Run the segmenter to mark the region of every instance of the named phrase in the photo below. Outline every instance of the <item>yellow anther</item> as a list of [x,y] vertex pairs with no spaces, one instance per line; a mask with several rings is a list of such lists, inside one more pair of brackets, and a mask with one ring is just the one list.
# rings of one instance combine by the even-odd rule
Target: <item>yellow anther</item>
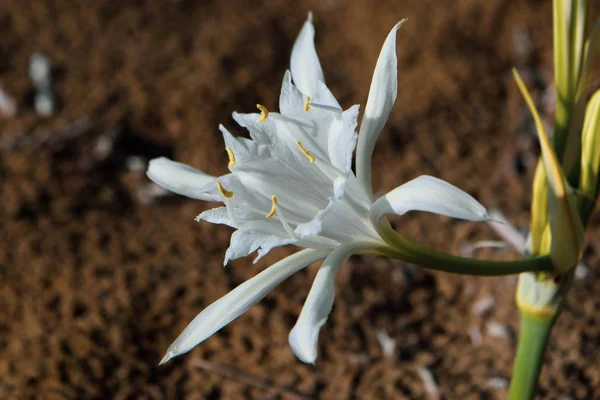
[[223,188],[222,184],[218,181],[217,180],[216,185],[219,191],[224,197],[228,199],[233,197],[234,195],[234,193]]
[[270,211],[266,216],[267,219],[271,218],[275,215],[278,204],[277,198],[274,194],[272,197],[272,207]]
[[235,165],[236,163],[236,159],[234,154],[230,146],[227,146],[225,149],[228,155],[229,159],[229,164],[227,164],[231,167]]
[[255,105],[257,106],[261,113],[261,115],[258,120],[258,122],[262,122],[266,120],[268,116],[269,112],[267,108],[264,106],[260,104]]
[[309,97],[307,97],[304,104],[304,111],[307,112],[310,110],[310,102],[311,98]]
[[296,143],[301,152],[306,156],[311,163],[314,163],[316,159],[315,158],[311,153],[307,151],[299,141],[296,142]]

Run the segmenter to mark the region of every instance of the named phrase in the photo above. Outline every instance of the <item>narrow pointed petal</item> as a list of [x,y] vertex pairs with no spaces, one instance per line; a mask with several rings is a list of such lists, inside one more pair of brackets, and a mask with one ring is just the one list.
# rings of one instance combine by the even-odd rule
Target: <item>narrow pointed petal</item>
[[375,202],[371,210],[371,219],[374,225],[379,227],[379,221],[384,215],[391,214],[402,215],[410,211],[423,211],[465,220],[476,221],[490,221],[494,219],[489,215],[484,207],[470,195],[445,181],[434,177],[424,175],[412,180],[381,197]]
[[314,364],[317,357],[317,352],[318,336],[320,329],[326,322],[333,306],[335,293],[334,288],[334,283],[336,272],[348,259],[355,251],[373,245],[365,244],[358,244],[354,243],[339,247],[329,254],[318,271],[306,301],[302,309],[299,319],[291,331],[288,338],[289,343],[295,355],[304,363]]
[[355,132],[359,110],[359,106],[355,105],[343,113],[340,118],[336,118],[331,124],[328,136],[328,154],[331,161],[332,165],[347,174],[351,172],[352,161],[352,157],[357,141],[357,136]]
[[163,157],[150,160],[147,172],[147,176],[158,185],[172,192],[192,198],[208,201],[216,200],[215,195],[206,192],[207,187],[211,187],[215,185],[216,177],[204,173],[198,170],[181,163],[175,162]]
[[369,196],[372,197],[371,170],[372,155],[377,138],[388,118],[397,96],[398,78],[396,50],[396,32],[405,21],[404,19],[395,25],[385,40],[376,65],[364,114],[359,133],[356,158],[357,178]]
[[184,330],[169,348],[161,363],[163,364],[172,358],[187,352],[245,312],[268,294],[274,287],[299,270],[327,256],[328,251],[320,250],[303,250],[278,262],[237,287],[220,299],[213,303],[200,313]]
[[291,56],[291,71],[294,82],[298,89],[306,96],[311,97],[315,95],[317,91],[317,80],[324,82],[324,76],[315,47],[314,41],[315,31],[312,22],[312,14],[309,13],[308,18],[301,30],[294,44]]

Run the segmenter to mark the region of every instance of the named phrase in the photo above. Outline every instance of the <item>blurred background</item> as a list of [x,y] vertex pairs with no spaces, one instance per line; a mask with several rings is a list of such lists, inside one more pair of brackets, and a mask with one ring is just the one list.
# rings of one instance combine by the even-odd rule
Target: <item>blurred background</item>
[[[364,105],[378,53],[389,30],[400,19],[409,18],[398,34],[399,95],[389,123],[378,140],[373,171],[377,193],[383,193],[421,174],[431,174],[463,188],[488,207],[500,209],[518,228],[528,227],[530,189],[538,148],[530,119],[509,70],[518,67],[551,125],[553,109],[551,2],[530,0],[386,1],[96,0],[3,0],[0,9],[0,271],[0,399],[90,399],[313,399],[503,399],[512,366],[518,322],[513,296],[517,277],[474,278],[427,271],[383,258],[355,257],[338,273],[334,311],[321,332],[317,366],[305,365],[294,358],[286,338],[300,311],[317,269],[313,266],[289,278],[258,305],[185,356],[157,368],[165,350],[195,315],[216,299],[294,249],[278,249],[254,266],[250,257],[221,266],[231,229],[193,221],[196,215],[214,205],[162,193],[145,177],[145,166],[152,157],[166,156],[216,175],[226,173],[227,158],[218,128],[220,122],[241,135],[231,118],[231,111],[254,112],[256,102],[277,110],[279,90],[293,42],[310,9],[314,12],[317,48],[329,87],[343,106]],[[600,399],[598,298],[599,216],[595,216],[584,261],[553,336],[541,380],[543,398]],[[465,254],[476,240],[499,238],[486,226],[418,213],[397,220],[397,229],[438,249]],[[503,259],[519,257],[514,251],[480,250],[476,256]],[[46,85],[32,78],[45,73]]]

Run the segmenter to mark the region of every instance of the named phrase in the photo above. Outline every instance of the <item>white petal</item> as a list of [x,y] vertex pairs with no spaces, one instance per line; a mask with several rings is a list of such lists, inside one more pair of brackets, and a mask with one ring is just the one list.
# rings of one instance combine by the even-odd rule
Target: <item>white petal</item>
[[216,177],[204,173],[198,170],[181,163],[175,162],[163,157],[150,160],[147,172],[147,176],[153,181],[162,187],[172,192],[192,198],[208,201],[213,201],[219,199],[210,193],[215,185]]
[[258,255],[254,262],[255,263],[268,253],[272,248],[289,244],[294,243],[296,239],[290,238],[284,230],[274,223],[267,221],[257,221],[243,225],[231,235],[230,245],[226,252],[224,266],[231,260],[237,259],[248,255],[260,248]]
[[460,219],[475,221],[488,221],[492,220],[485,208],[470,195],[445,181],[429,176],[421,176],[393,190],[376,201],[371,210],[371,219],[375,227],[379,225],[379,221],[384,215],[391,214],[403,215],[409,211],[425,211]]
[[340,105],[324,82],[321,80],[316,80],[316,90],[311,97],[310,104],[314,103],[323,106],[328,106],[327,111],[318,107],[309,107],[309,112],[305,111],[305,107],[306,95],[301,92],[297,86],[292,83],[292,74],[289,70],[285,73],[280,94],[279,105],[280,111],[282,115],[291,116],[302,116],[303,118],[315,119],[319,120],[324,118],[331,119],[335,114],[331,113],[336,111],[343,112]]
[[327,206],[321,210],[315,215],[313,219],[308,222],[304,223],[298,225],[295,230],[295,234],[302,238],[319,235],[322,231],[323,227],[323,220],[331,210],[335,203],[338,199],[330,196]]
[[213,303],[200,313],[184,330],[169,348],[160,365],[174,357],[187,352],[242,314],[265,297],[267,293],[284,280],[301,269],[325,257],[329,251],[317,250],[303,250],[278,262],[237,287],[220,299]]
[[306,96],[311,97],[315,95],[317,91],[317,80],[324,81],[324,75],[315,49],[314,40],[315,31],[312,22],[312,16],[309,12],[308,18],[300,32],[294,44],[291,56],[291,70],[293,79],[295,84],[302,93]]
[[371,170],[371,159],[377,138],[388,118],[397,96],[398,78],[396,50],[396,32],[405,20],[403,20],[396,24],[387,37],[380,53],[375,69],[366,106],[359,133],[356,160],[357,178],[368,194],[372,197]]
[[354,252],[360,249],[372,247],[371,244],[356,243],[340,246],[328,255],[319,270],[303,307],[301,313],[297,322],[291,331],[288,338],[289,343],[295,355],[304,363],[314,363],[317,356],[317,352],[318,336],[320,329],[326,321],[332,309],[335,294],[334,287],[335,274]]
[[[306,98],[300,90],[292,82],[292,75],[289,70],[285,72],[282,84],[279,100],[279,110],[282,115],[293,116],[298,114],[305,113],[304,108],[304,103]],[[303,114],[306,116],[309,114]]]
[[347,173],[351,172],[352,158],[356,144],[357,136],[355,131],[360,107],[356,105],[343,112],[340,118],[336,118],[331,124],[328,136],[328,152],[331,164],[343,172]]
[[233,136],[223,125],[219,125],[219,129],[223,136],[225,144],[228,148],[229,146],[235,157],[235,165],[229,168],[238,167],[245,164],[245,163],[264,158],[269,157],[269,150],[267,145],[247,139],[247,138]]
[[235,227],[230,217],[226,207],[220,207],[207,210],[198,215],[195,219],[196,222],[199,222],[203,220],[213,224],[222,224],[230,226]]
[[271,143],[271,139],[275,134],[275,127],[272,120],[268,118],[263,122],[258,122],[261,114],[255,113],[242,113],[233,112],[232,116],[236,123],[249,131],[250,136],[256,143],[267,144]]

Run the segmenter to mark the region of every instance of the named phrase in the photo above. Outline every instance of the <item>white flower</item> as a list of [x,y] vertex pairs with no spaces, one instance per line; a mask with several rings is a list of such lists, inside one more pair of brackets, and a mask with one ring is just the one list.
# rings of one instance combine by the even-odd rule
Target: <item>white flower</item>
[[272,288],[297,271],[324,258],[297,323],[289,335],[289,342],[296,356],[305,363],[313,363],[317,356],[317,334],[331,311],[334,299],[334,281],[336,272],[352,254],[390,246],[382,237],[379,220],[387,214],[403,214],[414,209],[474,221],[490,220],[485,208],[469,195],[446,182],[429,176],[418,177],[373,202],[370,174],[371,156],[376,139],[387,119],[397,94],[396,32],[402,21],[394,27],[385,41],[376,66],[358,141],[357,162],[358,180],[351,168],[352,156],[357,140],[356,130],[359,106],[354,106],[344,111],[326,86],[314,44],[314,29],[310,15],[293,46],[290,71],[285,73],[280,98],[280,113],[269,112],[264,106],[258,105],[261,114],[233,114],[234,121],[249,131],[251,139],[235,137],[220,125],[229,158],[229,174],[219,177],[210,176],[192,168],[163,158],[152,160],[147,173],[152,180],[168,190],[196,199],[223,202],[225,206],[203,212],[196,219],[235,227],[224,262],[249,255],[258,249],[257,260],[275,247],[290,244],[306,248],[266,269],[202,311],[186,328],[170,347],[161,363],[190,350],[261,300]]

